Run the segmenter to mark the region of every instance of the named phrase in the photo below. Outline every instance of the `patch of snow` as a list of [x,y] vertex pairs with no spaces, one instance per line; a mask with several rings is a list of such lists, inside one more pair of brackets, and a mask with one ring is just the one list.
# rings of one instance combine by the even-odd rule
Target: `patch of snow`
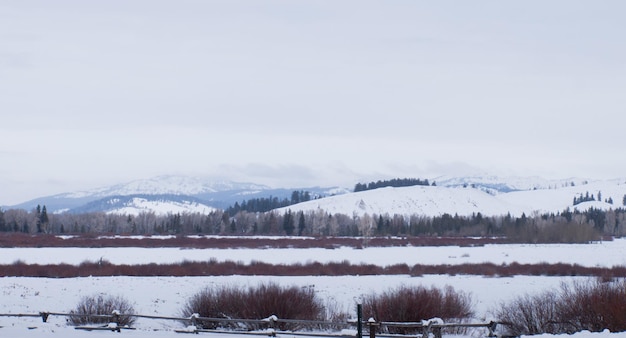
[[126,203],[124,207],[122,207],[107,211],[107,214],[121,214],[137,216],[142,213],[153,212],[157,215],[177,214],[178,213],[196,213],[207,214],[217,209],[197,202],[183,201],[185,202],[165,201],[159,201],[149,200],[145,198],[135,197],[128,203]]
[[[81,248],[60,248],[56,247],[28,248],[0,248],[0,264],[11,264],[18,260],[27,264],[67,264],[78,265],[85,261],[95,262],[104,259],[114,264],[174,264],[186,261],[230,261],[248,264],[255,262],[275,264],[307,264],[315,261],[322,263],[347,261],[353,264],[365,263],[386,266],[405,263],[410,266],[417,264],[443,265],[492,263],[497,264],[510,264],[516,262],[522,264],[530,264],[538,262],[576,264],[588,267],[601,267],[626,266],[626,237],[612,240],[587,244],[499,244],[470,247],[449,246],[437,247],[422,246],[382,247],[366,247],[359,249],[340,247],[332,250],[321,248],[208,249],[152,248],[125,247]],[[586,252],[594,254],[580,254]]]
[[[38,313],[42,311],[69,312],[83,296],[95,294],[119,295],[131,301],[137,314],[177,317],[185,301],[206,287],[239,285],[246,287],[270,282],[286,286],[312,287],[321,299],[335,304],[340,311],[353,312],[357,301],[369,295],[404,286],[450,286],[471,295],[476,311],[475,321],[484,321],[497,304],[528,294],[534,294],[558,287],[562,284],[596,279],[592,277],[556,277],[536,276],[490,277],[462,275],[427,275],[422,276],[388,275],[384,276],[210,276],[188,277],[114,277],[46,278],[0,277],[0,313]],[[614,257],[620,257],[623,266],[625,254],[626,238],[613,241],[583,245],[490,245],[483,247],[402,248],[364,248],[346,259],[354,263],[363,261],[384,266],[386,262],[424,263],[438,262],[457,265],[464,251],[481,257],[479,261],[499,263],[506,256],[522,262],[538,263],[548,260],[567,262],[578,258],[579,263],[603,266],[619,265]],[[134,248],[31,248],[15,254],[27,261],[44,261],[52,255],[56,261],[81,261],[96,254],[107,259],[118,256],[111,260],[132,264],[136,261],[160,262],[188,257],[189,252],[201,253],[206,261],[219,252],[224,254],[221,259],[273,261],[282,262],[298,261],[305,262],[313,257],[319,261],[342,261],[351,250],[326,250],[326,255],[319,256],[322,251],[312,249],[300,250],[291,249],[269,250],[266,256],[261,255],[262,250],[186,250],[162,248],[146,251]],[[64,317],[52,315],[46,324],[39,318],[0,317],[0,335],[19,338],[62,337],[84,337],[85,332],[78,332],[66,323]],[[174,321],[139,318],[136,324],[137,330],[124,331],[124,335],[131,337],[178,337],[174,330],[185,324]],[[606,331],[602,333],[581,332],[567,338],[626,338],[626,333],[612,334]],[[7,260],[8,248],[1,248],[0,259]],[[60,249],[55,256],[47,249]],[[100,336],[106,333],[93,332],[88,335]],[[220,338],[220,334],[211,334]],[[553,335],[542,335],[547,338]]]
[[[524,214],[528,216],[540,213],[560,213],[567,209],[584,211],[592,207],[606,210],[622,207],[623,198],[626,194],[626,186],[622,180],[591,181],[580,185],[568,185],[565,181],[553,188],[549,188],[513,191],[505,193],[491,194],[480,189],[457,187],[434,186],[388,187],[317,199],[278,209],[281,213],[290,210],[294,212],[309,212],[324,211],[332,214],[359,215],[401,215],[405,216],[416,215],[433,217],[445,214],[467,216],[480,213],[484,216],[496,216],[510,214],[516,218]],[[602,196],[602,201],[586,202],[573,206],[574,199],[588,193],[597,196],[599,191]],[[613,205],[606,202],[609,198],[613,200]]]

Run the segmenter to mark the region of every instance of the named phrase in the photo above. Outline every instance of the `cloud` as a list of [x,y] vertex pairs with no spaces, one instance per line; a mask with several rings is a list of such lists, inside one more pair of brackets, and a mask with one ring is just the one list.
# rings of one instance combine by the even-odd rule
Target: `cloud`
[[0,157],[11,165],[3,168],[3,194],[25,196],[45,187],[47,178],[74,186],[73,182],[112,182],[172,173],[216,173],[269,182],[273,185],[352,184],[356,181],[402,176],[429,176],[485,171],[497,173],[602,176],[626,172],[626,158],[620,157],[626,102],[626,69],[621,66],[626,54],[619,33],[625,30],[622,2],[591,8],[582,2],[558,1],[536,7],[507,2],[484,6],[419,2],[392,3],[303,1],[295,3],[254,2],[138,1],[77,2],[60,0],[50,4],[45,1],[3,4],[8,16],[0,21],[3,42],[0,48],[0,110],[7,113],[0,128],[3,138]]

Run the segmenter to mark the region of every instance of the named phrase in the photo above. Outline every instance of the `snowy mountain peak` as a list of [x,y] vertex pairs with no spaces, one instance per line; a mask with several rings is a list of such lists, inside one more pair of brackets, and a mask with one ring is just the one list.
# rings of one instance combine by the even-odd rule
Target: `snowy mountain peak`
[[158,214],[184,212],[210,212],[213,208],[225,209],[239,202],[256,198],[289,198],[294,190],[308,190],[312,196],[326,197],[287,207],[293,211],[323,210],[332,214],[339,213],[348,215],[361,214],[392,214],[434,216],[444,214],[470,215],[479,212],[484,215],[503,215],[509,213],[513,215],[530,214],[534,212],[560,212],[568,208],[581,210],[593,207],[604,209],[622,207],[626,194],[626,180],[622,179],[600,181],[575,178],[556,180],[549,180],[537,177],[514,177],[504,178],[488,175],[461,177],[439,177],[429,180],[435,185],[398,188],[389,187],[352,193],[348,190],[339,187],[325,188],[272,189],[263,185],[171,175],[157,177],[86,191],[42,197],[14,207],[32,211],[37,205],[46,205],[50,212],[69,212],[74,213],[91,212],[136,213],[153,211]]
[[60,195],[65,198],[81,198],[90,196],[103,197],[119,195],[124,196],[143,194],[166,195],[164,194],[179,195],[196,195],[206,193],[210,193],[233,190],[265,190],[270,188],[266,186],[249,183],[244,183],[225,181],[219,181],[203,178],[185,176],[168,175],[132,181],[127,183],[84,191],[62,194]]
[[582,178],[576,178],[558,179],[552,180],[539,177],[502,177],[490,175],[476,175],[472,176],[456,177],[442,176],[438,177],[433,180],[438,186],[451,187],[471,187],[479,189],[491,194],[506,193],[516,191],[534,190],[543,189],[556,189],[571,186],[578,186],[588,184],[591,180]]

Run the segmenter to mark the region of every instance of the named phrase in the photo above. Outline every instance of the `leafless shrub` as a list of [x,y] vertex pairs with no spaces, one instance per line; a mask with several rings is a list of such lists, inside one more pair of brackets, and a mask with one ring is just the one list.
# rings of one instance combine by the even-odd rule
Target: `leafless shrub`
[[[69,321],[72,325],[103,324],[113,322],[117,319],[118,326],[130,326],[134,323],[136,318],[126,315],[135,313],[134,308],[128,300],[120,296],[93,295],[93,296],[84,296],[70,313],[74,315],[69,317]],[[113,315],[114,311],[120,315],[116,319]]]
[[[115,236],[106,233],[76,234],[72,237],[63,239],[51,234],[39,234],[35,235],[20,233],[6,233],[0,233],[0,247],[175,247],[198,248],[298,248],[322,248],[355,247],[362,246],[362,239],[357,237],[325,237],[285,238],[278,240],[272,237],[257,237],[253,238],[232,236],[224,237],[201,237],[181,236],[166,238],[150,237],[138,238],[127,236]],[[502,237],[450,237],[408,236],[410,237],[376,237],[368,238],[368,247],[408,246],[481,246],[487,244],[494,244],[511,243],[510,239]]]
[[[201,317],[217,318],[258,319],[266,318],[273,315],[283,319],[323,320],[325,311],[323,304],[317,297],[312,287],[283,287],[273,283],[269,283],[247,288],[235,286],[226,286],[207,288],[192,296],[182,308],[182,316],[189,317],[196,312]],[[201,324],[205,327],[213,328],[223,326],[229,327],[240,326],[227,323],[208,322]],[[281,324],[280,329],[295,329],[294,325]]]
[[573,333],[585,330],[597,332],[607,329],[613,332],[626,331],[626,281],[606,281],[601,278],[595,281],[587,282],[576,282],[572,284],[562,284],[560,290],[547,291],[535,296],[526,295],[518,298],[507,304],[501,304],[496,313],[498,320],[507,324],[510,334],[516,335],[551,334]]
[[[247,294],[247,309],[246,318],[263,318],[273,314],[279,318],[292,319],[323,320],[325,311],[322,302],[317,299],[314,289],[311,287],[299,287],[295,286],[287,287],[282,287],[274,283],[262,284],[256,287],[249,287]],[[296,327],[292,325],[281,325],[280,329],[295,329]]]
[[[472,316],[473,312],[471,302],[471,297],[467,294],[455,291],[452,287],[446,286],[443,290],[435,287],[428,288],[421,286],[402,286],[393,290],[378,294],[370,295],[363,300],[363,313],[366,318],[372,317],[378,321],[413,322],[418,322],[437,317],[447,321],[464,319]],[[387,328],[388,333],[414,333],[415,329],[405,328]]]
[[613,332],[619,332],[626,331],[626,281],[624,280],[609,282],[605,282],[600,279],[584,283],[578,282],[571,285],[563,284],[561,287],[561,304],[560,308],[562,319],[578,331],[587,330],[597,332],[607,329]]
[[559,298],[555,291],[546,291],[540,294],[532,296],[527,294],[523,296],[518,297],[509,303],[501,303],[495,314],[499,321],[504,323],[507,330],[507,334],[518,336],[523,335],[532,335],[544,333],[562,333],[565,331],[559,323],[558,308],[557,302]]
[[626,266],[604,267],[587,267],[575,264],[557,263],[520,264],[516,262],[498,265],[489,263],[450,265],[446,264],[432,265],[423,265],[419,264],[409,267],[405,264],[400,264],[384,267],[371,264],[352,264],[347,261],[323,263],[318,262],[287,264],[274,264],[255,261],[248,264],[230,261],[219,262],[214,260],[204,262],[186,261],[179,263],[159,264],[153,263],[133,265],[113,264],[105,260],[85,261],[78,265],[60,264],[26,264],[22,261],[0,266],[0,274],[7,276],[44,277],[117,276],[183,276],[262,275],[285,276],[307,276],[311,275],[324,276],[409,274],[415,276],[434,274],[461,275],[505,276],[524,275],[563,276],[600,276],[608,280],[626,276]]

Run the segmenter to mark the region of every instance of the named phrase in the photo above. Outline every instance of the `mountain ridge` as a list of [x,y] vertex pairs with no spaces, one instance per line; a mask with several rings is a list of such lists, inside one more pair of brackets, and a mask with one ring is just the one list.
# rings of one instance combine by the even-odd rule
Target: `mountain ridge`
[[[221,179],[205,178],[176,175],[164,175],[151,178],[138,180],[86,190],[68,192],[36,198],[7,208],[31,210],[38,205],[46,205],[49,212],[54,213],[68,212],[74,213],[91,212],[123,213],[136,214],[146,211],[152,211],[158,214],[163,214],[181,212],[209,212],[218,208],[224,209],[236,202],[261,197],[273,196],[281,199],[288,198],[294,190],[306,190],[320,196],[324,196],[348,192],[346,188],[336,187],[274,188],[265,185],[246,182],[238,182]],[[164,207],[167,202],[172,206],[171,211]],[[187,208],[180,207],[186,204]]]
[[[154,212],[158,214],[193,212],[207,213],[217,209],[224,209],[238,202],[263,197],[289,198],[293,191],[307,191],[324,198],[292,205],[276,211],[309,211],[323,209],[330,213],[357,214],[416,214],[434,216],[444,213],[466,215],[479,212],[484,215],[507,214],[517,215],[539,212],[560,212],[569,207],[573,210],[575,198],[586,193],[596,194],[602,190],[603,200],[583,203],[577,207],[592,206],[600,208],[620,207],[626,192],[626,179],[592,180],[581,178],[572,178],[551,180],[538,177],[501,177],[490,175],[482,175],[451,177],[441,176],[430,179],[431,186],[417,186],[401,188],[382,188],[358,192],[343,187],[278,188],[252,183],[233,182],[228,180],[169,175],[161,176],[88,190],[58,194],[39,198],[11,207],[31,210],[38,205],[46,205],[49,211],[54,213],[65,212],[77,213],[96,212],[137,214],[143,212]],[[610,197],[614,204],[606,202]]]

